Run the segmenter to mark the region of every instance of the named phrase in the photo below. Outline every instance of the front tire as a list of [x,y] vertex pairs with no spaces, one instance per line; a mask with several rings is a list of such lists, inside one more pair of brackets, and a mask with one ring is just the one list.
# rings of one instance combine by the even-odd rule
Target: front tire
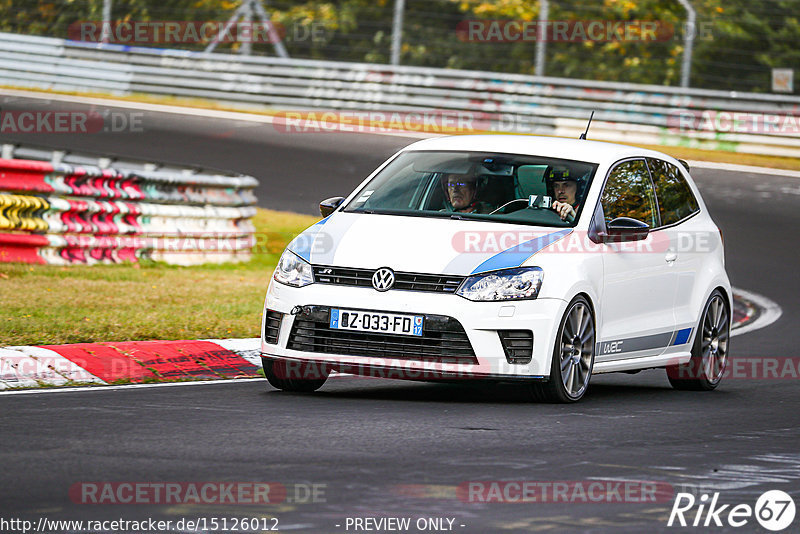
[[714,290],[708,300],[703,310],[692,348],[690,361],[685,364],[671,366],[666,369],[669,381],[674,388],[680,390],[709,391],[715,389],[721,381],[727,365],[731,320],[727,301],[719,290]]
[[560,324],[554,348],[549,379],[546,383],[532,384],[531,391],[534,400],[541,402],[560,403],[571,403],[579,401],[587,390],[593,367],[596,336],[594,318],[588,302],[583,296],[578,296],[569,304]]
[[295,362],[290,362],[262,357],[262,364],[265,376],[270,384],[279,390],[291,392],[312,392],[317,390],[326,382],[330,371],[326,368],[318,365]]

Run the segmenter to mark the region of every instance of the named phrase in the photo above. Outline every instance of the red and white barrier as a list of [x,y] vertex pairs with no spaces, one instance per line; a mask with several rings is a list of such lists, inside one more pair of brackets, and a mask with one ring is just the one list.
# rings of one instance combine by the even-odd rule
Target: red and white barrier
[[91,384],[138,383],[154,381],[238,378],[256,378],[261,365],[258,338],[237,340],[155,341],[9,347],[0,348],[0,389]]
[[254,228],[250,220],[256,213],[253,189],[258,183],[253,177],[171,171],[155,171],[58,164],[37,160],[0,158],[0,262],[71,264],[115,263],[145,258],[183,265],[211,262],[215,263],[249,260],[253,241]]

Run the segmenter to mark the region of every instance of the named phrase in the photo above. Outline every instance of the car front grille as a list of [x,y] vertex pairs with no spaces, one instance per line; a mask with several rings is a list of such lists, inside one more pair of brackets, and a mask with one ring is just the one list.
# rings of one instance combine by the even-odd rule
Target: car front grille
[[499,330],[498,333],[508,362],[512,364],[529,364],[532,358],[533,346],[533,333],[529,330]]
[[[455,293],[465,277],[459,276],[395,272],[395,282],[392,289],[400,290],[451,293]],[[376,269],[361,269],[323,266],[313,266],[314,279],[316,283],[362,287],[372,287],[371,279]]]
[[470,342],[462,325],[455,318],[438,315],[424,315],[423,332],[422,336],[417,336],[337,330],[329,327],[330,308],[325,306],[305,306],[303,314],[296,316],[291,331],[287,347],[288,349],[308,352],[422,361],[459,364],[476,364],[477,360]]

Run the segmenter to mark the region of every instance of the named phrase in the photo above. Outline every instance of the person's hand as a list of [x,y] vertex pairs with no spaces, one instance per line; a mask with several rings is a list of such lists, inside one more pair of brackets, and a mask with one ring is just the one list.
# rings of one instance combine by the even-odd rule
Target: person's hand
[[574,219],[576,213],[573,207],[569,203],[557,201],[553,201],[552,208],[560,216],[562,220],[566,220],[570,216]]

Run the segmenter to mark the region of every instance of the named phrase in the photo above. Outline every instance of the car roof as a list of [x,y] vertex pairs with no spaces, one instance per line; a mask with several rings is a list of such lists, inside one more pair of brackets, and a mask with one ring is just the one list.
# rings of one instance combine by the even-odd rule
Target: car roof
[[603,164],[611,164],[621,159],[633,157],[655,157],[679,164],[674,158],[660,152],[621,144],[575,139],[527,135],[466,135],[441,137],[422,140],[407,146],[403,151],[420,150],[444,150],[488,152],[533,155]]

